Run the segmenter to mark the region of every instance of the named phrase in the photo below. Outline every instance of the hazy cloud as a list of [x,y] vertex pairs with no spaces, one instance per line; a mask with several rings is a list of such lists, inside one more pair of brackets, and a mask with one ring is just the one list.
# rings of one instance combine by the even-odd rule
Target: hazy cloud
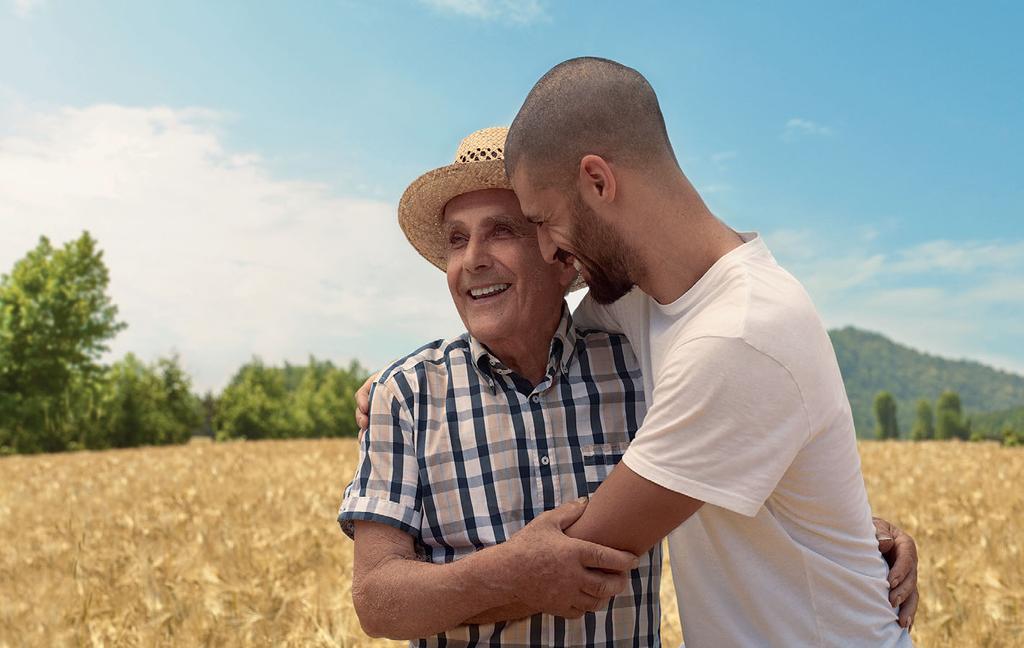
[[723,170],[728,166],[727,163],[737,157],[737,153],[734,151],[722,151],[711,154],[711,159],[714,164],[719,170]]
[[1005,369],[1024,373],[1024,326],[1020,326],[1020,308],[1024,300],[1024,241],[928,241],[884,254],[873,237],[845,237],[806,230],[781,230],[765,234],[765,240],[781,263],[804,284],[829,326],[853,325],[882,332],[900,342],[944,356],[975,358]]
[[419,0],[424,4],[440,11],[475,18],[487,20],[506,20],[517,23],[525,24],[545,20],[549,18],[543,3],[539,0]]
[[833,130],[829,127],[807,119],[796,117],[788,120],[785,125],[783,133],[783,139],[790,140],[805,136],[829,136],[833,134]]
[[44,0],[12,0],[12,5],[14,14],[21,18],[28,18],[30,15],[44,4]]
[[394,204],[339,196],[326,185],[275,177],[257,153],[227,150],[219,133],[226,126],[218,113],[200,109],[144,108],[99,105],[82,108],[64,108],[6,123],[0,136],[0,220],[5,226],[0,242],[0,272],[5,272],[44,235],[61,244],[88,229],[98,240],[111,273],[111,293],[129,327],[113,343],[114,356],[131,350],[147,358],[177,349],[200,387],[218,387],[254,353],[270,361],[304,361],[308,353],[343,361],[354,356],[376,366],[431,339],[462,331],[442,274],[417,256],[397,227]]

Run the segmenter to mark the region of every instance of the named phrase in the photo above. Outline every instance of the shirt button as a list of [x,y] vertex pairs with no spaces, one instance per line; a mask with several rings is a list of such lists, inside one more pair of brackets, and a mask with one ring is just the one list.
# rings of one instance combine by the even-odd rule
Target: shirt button
[[534,403],[539,403],[540,399],[540,398],[539,394],[533,394],[535,395],[531,396],[531,401]]
[[547,455],[543,456],[542,456],[540,460],[541,464],[545,466],[549,465],[550,461],[549,457]]

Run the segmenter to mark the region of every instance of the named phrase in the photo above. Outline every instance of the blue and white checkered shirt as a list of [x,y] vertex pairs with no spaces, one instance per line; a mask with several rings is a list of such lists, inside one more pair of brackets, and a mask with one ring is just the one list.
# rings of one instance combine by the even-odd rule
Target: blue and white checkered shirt
[[[563,303],[562,319],[551,345],[547,375],[535,388],[509,369],[469,335],[431,343],[386,369],[372,388],[369,429],[364,435],[355,477],[346,490],[338,518],[343,530],[351,537],[353,520],[370,520],[391,525],[410,533],[426,561],[448,563],[504,541],[544,511],[594,492],[618,462],[641,423],[646,410],[639,366],[624,336],[574,329],[568,309]],[[496,624],[463,626],[410,644],[419,647],[442,646],[660,646],[659,590],[662,560],[660,542],[631,574],[631,587],[610,601],[607,609],[573,620],[547,615]]]

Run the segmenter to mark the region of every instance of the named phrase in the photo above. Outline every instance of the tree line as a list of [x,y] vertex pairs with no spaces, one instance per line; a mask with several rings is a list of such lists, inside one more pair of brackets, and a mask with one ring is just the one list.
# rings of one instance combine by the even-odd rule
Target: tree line
[[311,357],[305,366],[269,367],[257,358],[242,366],[220,394],[197,395],[192,388],[192,381],[175,354],[147,363],[130,353],[109,365],[100,362],[110,340],[126,327],[107,292],[110,277],[96,240],[85,231],[79,238],[56,248],[45,236],[0,279],[0,454],[26,453],[184,443],[197,433],[220,439],[355,436],[358,432],[353,418],[354,394],[368,374],[356,361],[345,368]]
[[[256,357],[239,369],[221,394],[197,395],[192,388],[192,381],[175,354],[147,363],[130,353],[107,366],[100,361],[110,342],[126,326],[107,292],[110,276],[96,241],[87,232],[58,248],[45,237],[0,278],[0,454],[43,452],[183,443],[196,434],[206,434],[218,440],[355,436],[354,394],[368,374],[356,361],[345,368],[311,357],[305,365],[268,366]],[[913,440],[946,439],[981,440],[995,438],[1010,446],[1024,442],[1024,431],[1007,425],[998,433],[963,416],[959,394],[946,390],[933,405],[927,398],[916,401],[916,417],[907,437]],[[902,439],[895,397],[885,390],[874,397],[875,436],[881,439]]]
[[[933,406],[929,399],[918,399],[915,406],[915,418],[908,438],[913,441],[958,439],[972,441],[997,440],[1008,446],[1021,445],[1024,440],[1024,430],[1019,431],[1007,425],[997,435],[979,428],[975,430],[970,417],[963,416],[960,397],[955,391],[945,389]],[[874,397],[873,410],[876,422],[875,435],[877,439],[897,439],[901,438],[897,414],[897,402],[889,391],[881,391]]]

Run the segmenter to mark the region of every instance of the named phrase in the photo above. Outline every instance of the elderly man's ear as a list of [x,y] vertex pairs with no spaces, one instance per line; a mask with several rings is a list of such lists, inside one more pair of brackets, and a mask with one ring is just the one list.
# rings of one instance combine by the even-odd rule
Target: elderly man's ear
[[565,261],[561,259],[556,259],[554,263],[558,265],[560,269],[559,282],[563,289],[563,293],[567,294],[575,281],[578,274],[578,272],[571,261]]

